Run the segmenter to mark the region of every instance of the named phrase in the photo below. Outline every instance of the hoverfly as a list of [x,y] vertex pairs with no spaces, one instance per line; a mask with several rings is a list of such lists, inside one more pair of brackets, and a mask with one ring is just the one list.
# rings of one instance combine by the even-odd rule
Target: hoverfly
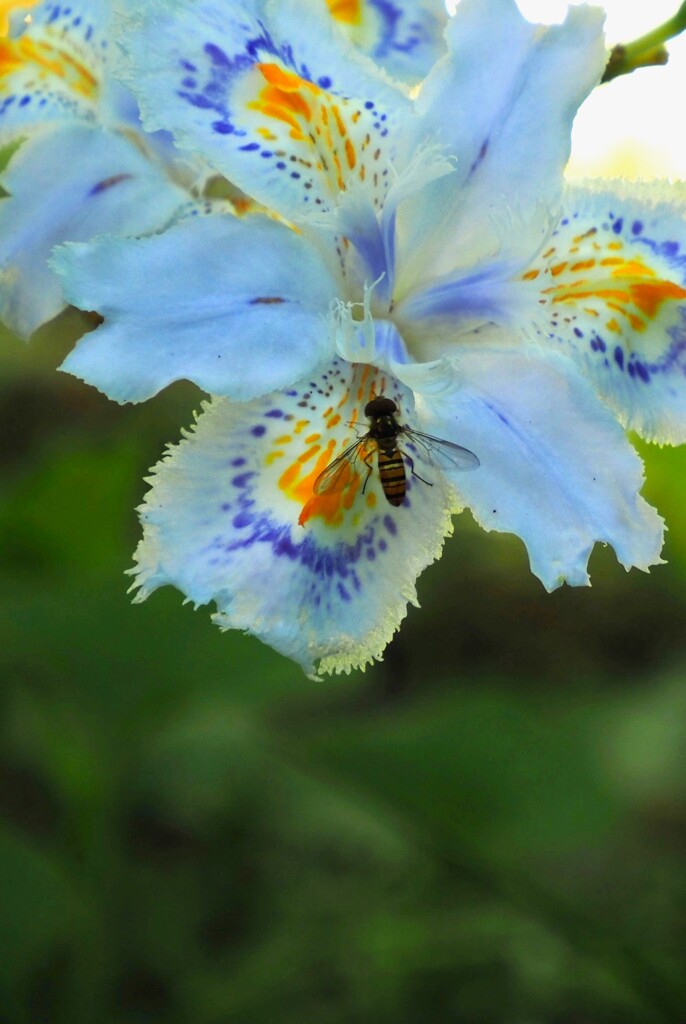
[[452,442],[423,433],[397,422],[398,407],[392,399],[382,396],[373,398],[365,405],[365,414],[369,420],[369,430],[348,447],[324,469],[314,482],[314,494],[334,493],[347,487],[351,479],[346,467],[353,467],[359,456],[367,468],[367,475],[362,488],[363,494],[373,470],[371,459],[375,450],[377,454],[380,481],[387,501],[394,506],[401,505],[406,494],[407,480],[405,465],[409,467],[411,475],[430,486],[434,485],[415,472],[413,458],[398,446],[399,439],[407,438],[411,443],[427,452],[430,461],[433,454],[437,454],[454,468],[462,470],[470,470],[479,467],[479,459],[470,451]]

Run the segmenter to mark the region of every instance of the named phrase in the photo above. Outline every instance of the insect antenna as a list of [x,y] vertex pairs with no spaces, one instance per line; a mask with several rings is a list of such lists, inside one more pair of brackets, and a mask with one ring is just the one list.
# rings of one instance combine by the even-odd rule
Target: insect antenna
[[[359,438],[362,436],[362,432],[360,430],[356,421],[350,420],[346,422],[346,426],[355,431],[356,437]],[[363,432],[366,433],[366,430]]]

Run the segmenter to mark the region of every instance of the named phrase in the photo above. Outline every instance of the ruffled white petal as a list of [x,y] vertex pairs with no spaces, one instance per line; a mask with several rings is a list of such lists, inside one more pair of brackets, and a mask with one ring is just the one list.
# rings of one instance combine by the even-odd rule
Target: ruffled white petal
[[543,342],[570,354],[626,427],[660,443],[684,443],[686,436],[686,192],[683,185],[611,182],[567,187],[562,218],[549,244],[522,277],[539,298],[539,334]]
[[532,571],[550,591],[564,582],[579,586],[589,583],[587,563],[595,542],[611,544],[623,566],[645,569],[660,562],[663,528],[661,517],[639,496],[643,481],[642,465],[610,411],[598,401],[591,387],[569,360],[554,354],[547,356],[487,348],[461,354],[457,367],[460,385],[452,394],[430,395],[417,403],[417,418],[430,431],[472,449],[482,464],[477,472],[457,476],[454,481],[460,497],[485,529],[514,533],[526,543]]
[[47,263],[53,247],[63,242],[89,239],[100,233],[143,234],[164,228],[187,195],[171,183],[161,171],[147,161],[133,143],[118,135],[83,125],[54,126],[24,144],[15,155],[0,181],[10,197],[0,200],[0,318],[16,333],[26,338],[65,307],[60,281]]
[[[399,215],[400,292],[486,258],[534,256],[550,212],[559,202],[562,172],[569,155],[571,125],[578,106],[598,81],[607,60],[602,34],[603,13],[597,8],[572,7],[563,25],[546,27],[534,26],[523,18],[513,0],[462,0],[448,28],[449,54],[439,62],[425,82],[417,102],[420,140],[433,136],[457,162],[454,174],[426,188],[419,199],[405,206]],[[515,220],[516,230],[506,230],[509,219]]]
[[378,203],[386,188],[392,130],[407,112],[409,101],[343,38],[321,0],[284,0],[250,3],[245,0],[228,5],[214,0],[193,0],[183,5],[166,0],[151,0],[125,23],[126,79],[140,101],[147,129],[170,128],[180,147],[200,153],[241,189],[287,218],[306,218],[335,204],[338,194],[351,181],[361,182]]
[[289,384],[316,369],[334,351],[324,320],[337,286],[323,264],[320,254],[294,231],[261,215],[242,220],[232,215],[211,215],[183,220],[162,234],[137,241],[106,237],[89,244],[69,246],[57,252],[53,262],[61,276],[67,298],[79,307],[100,312],[106,322],[81,340],[61,367],[105,392],[119,402],[145,400],[174,380],[189,379],[211,393],[245,400]]
[[313,485],[321,471],[367,427],[362,414],[367,400],[382,391],[399,402],[405,423],[413,420],[411,395],[385,375],[336,360],[323,373],[287,391],[240,405],[218,399],[205,408],[192,432],[155,468],[151,489],[141,510],[145,536],[136,554],[136,582],[141,600],[162,584],[175,584],[194,604],[217,603],[216,621],[223,627],[245,629],[301,664],[307,672],[349,671],[379,658],[405,614],[408,602],[416,603],[415,578],[437,556],[451,528],[454,494],[440,471],[418,451],[413,454],[417,470],[429,483],[409,477],[405,502],[396,508],[386,501],[375,466],[363,494],[362,487],[368,472],[360,457],[350,471],[348,487],[329,494],[313,495]]

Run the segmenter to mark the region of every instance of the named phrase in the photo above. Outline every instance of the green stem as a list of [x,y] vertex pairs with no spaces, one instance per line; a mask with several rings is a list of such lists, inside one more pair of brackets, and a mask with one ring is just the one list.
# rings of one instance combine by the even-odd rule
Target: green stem
[[660,26],[628,44],[618,44],[612,49],[606,69],[601,82],[607,82],[641,67],[667,64],[668,54],[664,44],[670,39],[678,35],[686,29],[686,0],[674,15]]

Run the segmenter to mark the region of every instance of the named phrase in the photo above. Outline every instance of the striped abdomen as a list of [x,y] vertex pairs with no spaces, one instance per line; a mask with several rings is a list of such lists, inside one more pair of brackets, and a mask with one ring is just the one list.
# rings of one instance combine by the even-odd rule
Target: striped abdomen
[[398,506],[402,504],[406,491],[406,474],[403,459],[397,448],[386,450],[380,447],[378,451],[378,461],[379,473],[383,490],[386,498],[391,505]]

